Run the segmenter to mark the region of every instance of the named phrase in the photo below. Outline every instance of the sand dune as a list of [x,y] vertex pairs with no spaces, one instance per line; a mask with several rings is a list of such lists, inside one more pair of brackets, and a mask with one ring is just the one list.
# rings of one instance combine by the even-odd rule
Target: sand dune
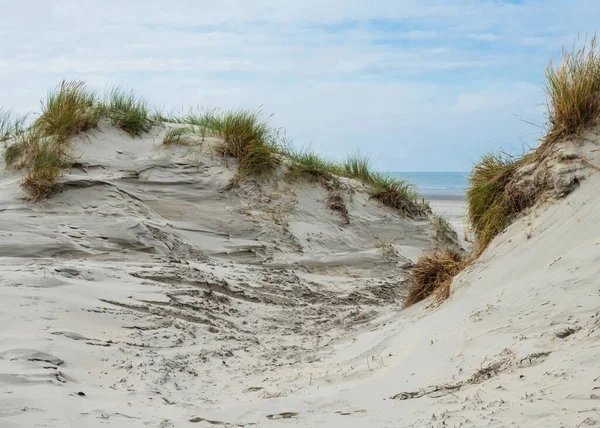
[[430,243],[428,219],[406,220],[369,197],[359,182],[344,180],[350,223],[326,206],[326,190],[319,184],[274,180],[270,184],[246,180],[239,188],[225,190],[236,168],[211,152],[209,139],[199,160],[183,147],[161,148],[163,128],[157,128],[144,138],[134,139],[108,126],[75,140],[75,165],[62,180],[58,194],[36,204],[22,200],[19,172],[6,171],[2,177],[0,206],[3,226],[1,245],[3,294],[1,367],[2,407],[1,426],[92,426],[109,424],[135,426],[171,426],[240,401],[270,401],[302,389],[295,381],[331,352],[332,344],[363,329],[365,324],[379,315],[398,311],[406,291],[407,268]]
[[[62,180],[59,194],[35,204],[22,200],[18,172],[7,171],[0,177],[1,258],[0,427],[68,427],[307,426],[379,427],[464,426],[582,426],[599,422],[599,319],[600,201],[595,194],[600,178],[593,168],[579,169],[580,187],[566,198],[539,204],[500,235],[477,261],[455,279],[451,299],[437,307],[430,300],[401,311],[411,264],[432,245],[428,219],[407,220],[371,199],[358,181],[343,179],[350,223],[325,205],[326,190],[318,184],[274,179],[270,182],[244,181],[239,188],[226,189],[234,168],[210,152],[210,139],[203,153],[191,154],[188,148],[161,148],[163,128],[135,140],[112,128],[104,127],[75,141],[76,165]],[[596,139],[575,148],[592,164],[600,164]]]

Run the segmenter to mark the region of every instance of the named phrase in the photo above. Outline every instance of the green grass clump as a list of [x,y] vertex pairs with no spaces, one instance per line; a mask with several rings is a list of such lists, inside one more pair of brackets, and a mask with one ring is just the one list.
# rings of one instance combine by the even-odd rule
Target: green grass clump
[[477,245],[479,252],[486,248],[493,238],[503,230],[516,214],[534,202],[534,196],[526,195],[510,184],[516,170],[521,166],[529,162],[531,158],[527,155],[517,158],[501,153],[499,154],[486,154],[474,166],[470,178],[470,187],[467,192],[468,212],[468,217],[476,235]]
[[589,45],[578,49],[574,46],[571,52],[563,49],[561,62],[555,67],[551,61],[545,71],[548,114],[548,130],[540,146],[532,153],[517,158],[502,154],[486,154],[474,165],[470,180],[470,187],[467,193],[469,219],[476,235],[477,252],[481,252],[514,218],[516,214],[534,203],[540,193],[539,189],[526,194],[518,189],[511,181],[517,168],[530,163],[540,163],[548,149],[561,139],[576,136],[585,128],[597,124],[600,117],[600,52],[597,38],[595,34],[591,39]]
[[569,52],[563,49],[562,57],[558,66],[554,67],[551,60],[545,72],[546,78],[546,83],[545,87],[548,100],[549,131],[545,139],[546,144],[550,144],[558,139],[578,134],[579,130],[586,126],[596,124],[600,116],[600,54],[596,35],[594,35],[588,47],[577,49],[573,46],[573,51]]
[[14,134],[15,141],[5,149],[4,158],[7,167],[11,166],[18,169],[26,168],[23,184],[36,202],[52,193],[62,172],[69,164],[70,139],[78,133],[87,131],[98,126],[102,113],[97,96],[86,88],[84,82],[78,81],[63,81],[56,89],[50,92],[42,103],[41,115],[26,129],[21,128],[23,121],[18,121],[19,125],[14,128],[20,130]]
[[102,106],[103,114],[110,119],[112,124],[120,128],[126,132],[132,137],[139,136],[146,132],[149,132],[157,122],[155,115],[151,114],[149,105],[142,99],[137,97],[134,91],[126,91],[117,87],[110,89]]
[[97,127],[103,111],[99,106],[96,94],[86,88],[84,82],[79,81],[63,82],[56,89],[48,93],[46,100],[42,102],[42,111],[37,120],[25,131],[20,134],[17,142],[7,148],[5,152],[5,162],[7,166],[11,165],[17,168],[26,168],[23,184],[35,202],[51,194],[54,190],[64,168],[68,167],[71,138],[78,133]]
[[60,144],[66,144],[76,134],[97,127],[101,116],[101,112],[97,104],[97,96],[86,88],[85,83],[81,81],[73,81],[69,82],[63,81],[56,90],[49,92],[46,100],[42,102],[42,109],[40,117],[36,120],[34,126],[47,136],[51,136]]
[[371,197],[378,200],[385,205],[399,211],[403,214],[412,217],[417,217],[426,216],[430,211],[429,205],[423,198],[420,202],[417,192],[414,189],[411,183],[387,175],[382,173],[375,172],[370,174],[371,176],[370,182],[371,188],[370,193]]
[[7,147],[4,154],[5,165],[7,168],[13,165],[20,159],[23,154],[23,145],[19,144],[18,142]]
[[259,111],[233,110],[222,113],[212,112],[204,115],[194,123],[219,137],[223,140],[217,149],[220,154],[236,158],[239,164],[239,171],[242,175],[261,175],[268,174],[279,165],[281,149],[276,132],[265,122],[261,120]]
[[312,151],[302,151],[296,152],[290,149],[286,154],[291,159],[292,165],[288,175],[294,177],[302,177],[325,178],[333,176],[339,176],[356,179],[362,182],[369,188],[370,196],[385,205],[398,211],[402,214],[413,217],[426,216],[430,211],[428,203],[423,200],[419,201],[418,194],[410,183],[373,170],[368,157],[357,154],[349,156],[344,162],[338,163],[325,159]]
[[297,151],[290,150],[288,154],[292,162],[289,173],[292,177],[297,177],[301,176],[315,179],[320,178],[328,178],[333,175],[344,176],[344,171],[343,167],[333,161],[326,159],[314,152],[305,150]]
[[389,207],[399,211],[404,215],[415,217],[426,216],[430,211],[428,203],[424,200],[419,201],[418,195],[411,183],[373,170],[369,158],[358,154],[349,156],[343,164],[344,175],[348,177],[360,180],[370,188],[369,192],[371,197],[378,200],[383,204]]
[[29,165],[34,152],[41,137],[41,134],[38,128],[32,126],[17,135],[16,141],[6,147],[4,154],[4,159],[6,168],[11,167],[18,169]]
[[[227,113],[220,112],[218,109],[209,109],[195,112],[191,111],[180,119],[180,123],[184,123],[192,125],[207,135],[220,135],[224,125],[224,117]],[[235,112],[231,112],[232,115]]]
[[373,181],[373,174],[369,158],[365,156],[359,154],[355,154],[347,157],[347,158],[343,164],[344,172],[345,176],[353,178],[358,179],[364,182],[369,183]]
[[216,148],[218,153],[224,156],[236,158],[238,162],[238,177],[246,175],[261,175],[268,174],[279,165],[282,148],[278,134],[268,123],[262,120],[260,111],[240,110],[233,110],[222,112],[215,109],[197,113],[190,113],[178,119],[170,119],[176,123],[183,123],[193,126],[194,132],[202,138],[206,136],[218,136],[222,141]]

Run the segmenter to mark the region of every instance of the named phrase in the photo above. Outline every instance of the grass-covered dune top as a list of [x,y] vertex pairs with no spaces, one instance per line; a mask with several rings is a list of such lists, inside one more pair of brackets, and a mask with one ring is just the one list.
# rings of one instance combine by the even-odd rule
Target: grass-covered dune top
[[429,215],[430,210],[426,201],[420,200],[410,183],[374,171],[367,157],[355,155],[341,162],[327,160],[313,152],[294,150],[286,143],[281,130],[273,127],[263,118],[260,111],[238,110],[225,111],[210,110],[177,115],[160,113],[133,92],[117,88],[109,88],[102,94],[92,91],[81,81],[63,81],[42,100],[40,116],[33,121],[0,110],[0,140],[6,147],[4,159],[7,167],[25,170],[22,183],[34,201],[50,196],[55,190],[63,171],[71,165],[72,138],[77,134],[97,128],[102,120],[123,130],[133,138],[141,136],[156,126],[167,126],[163,140],[163,145],[200,145],[206,136],[219,137],[220,143],[214,148],[221,156],[236,158],[238,167],[237,180],[250,176],[267,177],[283,164],[287,170],[286,179],[327,178],[330,183],[332,177],[345,177],[359,180],[367,186],[371,197],[404,215],[413,217]]
[[39,116],[34,122],[29,122],[26,117],[15,117],[6,113],[0,116],[0,136],[6,147],[5,162],[7,167],[12,166],[18,169],[25,169],[23,185],[31,195],[32,200],[36,201],[48,196],[54,191],[57,183],[64,170],[71,165],[70,153],[72,137],[79,133],[88,131],[98,127],[100,121],[104,119],[124,130],[132,136],[140,135],[158,123],[149,110],[145,102],[140,100],[131,92],[125,92],[118,88],[107,90],[103,96],[89,90],[82,81],[63,82],[54,90],[49,92],[45,99],[41,101],[41,111]]

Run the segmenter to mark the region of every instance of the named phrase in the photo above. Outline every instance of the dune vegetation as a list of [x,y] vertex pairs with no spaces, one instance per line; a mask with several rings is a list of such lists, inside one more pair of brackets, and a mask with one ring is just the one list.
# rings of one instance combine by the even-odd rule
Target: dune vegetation
[[[292,149],[286,142],[282,131],[271,126],[259,111],[241,110],[209,110],[199,113],[165,115],[152,109],[148,103],[131,91],[113,87],[100,96],[80,81],[63,82],[42,101],[40,116],[33,121],[0,110],[0,140],[6,147],[4,154],[6,166],[24,170],[23,185],[35,202],[54,193],[61,176],[73,163],[70,156],[72,139],[75,135],[96,129],[103,120],[121,129],[134,138],[148,132],[155,126],[168,126],[163,138],[164,146],[201,144],[207,136],[218,137],[221,142],[214,148],[221,156],[237,159],[238,169],[236,178],[272,176],[277,169],[284,166],[287,180],[307,179],[327,182],[330,190],[337,188],[331,177],[343,177],[359,180],[366,186],[372,198],[408,217],[421,217],[431,214],[427,202],[420,199],[411,184],[374,170],[367,156],[352,155],[343,161],[329,160],[312,151]],[[459,263],[456,248],[437,248],[419,260],[414,270],[410,303],[415,303],[449,284],[448,280],[484,251],[492,240],[524,209],[534,204],[541,191],[525,195],[514,184],[517,171],[526,165],[539,163],[551,147],[566,138],[575,138],[586,128],[597,123],[600,113],[600,55],[595,35],[587,46],[563,51],[561,61],[555,66],[551,61],[545,71],[546,83],[548,127],[539,147],[521,156],[514,157],[503,153],[487,153],[474,164],[467,193],[468,217],[476,240],[471,255],[462,255]],[[332,209],[341,210],[342,202],[334,191],[330,201]],[[430,268],[432,275],[425,274]]]
[[72,139],[75,135],[97,128],[101,120],[107,120],[127,132],[132,136],[140,135],[151,128],[155,121],[152,117],[144,101],[139,99],[132,93],[126,93],[117,88],[109,92],[103,97],[88,89],[83,81],[62,81],[55,90],[49,92],[41,104],[41,111],[38,118],[25,126],[26,119],[12,119],[6,113],[1,121],[2,139],[6,146],[4,157],[6,166],[26,170],[22,183],[30,194],[33,201],[37,201],[50,195],[55,189],[62,174],[72,163],[70,156]]
[[497,234],[501,232],[522,210],[534,204],[537,196],[544,190],[538,188],[534,194],[525,194],[514,185],[515,173],[522,167],[532,164],[538,165],[546,156],[550,147],[566,139],[577,138],[583,130],[597,124],[600,117],[600,52],[596,35],[594,35],[587,44],[580,48],[573,46],[572,51],[563,49],[561,60],[556,66],[551,60],[545,71],[545,89],[547,100],[547,130],[538,148],[519,156],[512,156],[502,153],[487,153],[474,165],[470,178],[470,187],[467,194],[469,219],[476,236],[477,252],[482,252]]
[[109,90],[105,96],[104,100],[98,105],[98,110],[101,116],[108,118],[113,125],[125,131],[132,137],[141,136],[144,132],[149,132],[154,125],[158,124],[157,115],[151,111],[146,101],[139,97],[132,91],[126,91],[117,87]]
[[[41,115],[34,121],[26,125],[26,119],[14,117],[7,112],[0,112],[0,139],[6,146],[4,157],[6,166],[25,170],[23,185],[35,202],[54,193],[62,173],[73,164],[70,156],[72,138],[77,134],[95,129],[103,120],[121,129],[134,138],[148,132],[155,126],[168,126],[163,138],[164,146],[201,144],[208,135],[221,139],[215,150],[220,155],[236,159],[238,167],[236,181],[248,176],[270,176],[280,165],[285,164],[288,170],[286,177],[298,179],[335,176],[357,179],[368,187],[371,197],[406,216],[426,216],[430,211],[427,202],[419,199],[417,194],[409,183],[374,171],[367,157],[354,155],[341,162],[327,160],[314,152],[293,150],[285,141],[283,131],[273,127],[263,118],[260,111],[242,110],[221,111],[216,109],[184,114],[166,114],[153,110],[148,103],[133,92],[116,87],[108,89],[102,96],[91,90],[81,81],[62,81],[42,102]],[[335,195],[330,204],[339,211],[340,202]]]
[[551,61],[545,71],[546,81],[545,89],[547,96],[549,129],[540,148],[542,152],[547,145],[551,144],[562,138],[577,136],[586,127],[596,124],[600,116],[600,52],[596,35],[594,35],[588,45],[578,48],[574,45],[571,52],[564,49],[560,63],[555,67]]
[[461,250],[449,247],[443,247],[434,249],[427,253],[421,256],[411,271],[412,281],[409,291],[409,294],[405,302],[405,306],[410,306],[434,294],[439,300],[443,300],[449,296],[451,280],[466,267],[468,260]]
[[435,249],[419,259],[412,273],[412,286],[407,305],[413,304],[433,294],[440,298],[448,297],[447,292],[451,279],[478,257],[499,234],[525,209],[535,204],[544,189],[536,189],[532,192],[525,193],[515,185],[519,169],[528,165],[538,166],[547,155],[550,148],[566,139],[577,138],[585,129],[598,124],[600,117],[600,54],[597,37],[593,36],[587,45],[580,48],[575,47],[570,51],[563,49],[561,60],[556,66],[551,60],[545,71],[545,89],[547,97],[547,130],[538,147],[520,156],[511,156],[502,152],[485,154],[474,165],[469,179],[470,185],[467,192],[468,214],[469,222],[475,236],[475,242],[470,254],[460,256],[453,248]]

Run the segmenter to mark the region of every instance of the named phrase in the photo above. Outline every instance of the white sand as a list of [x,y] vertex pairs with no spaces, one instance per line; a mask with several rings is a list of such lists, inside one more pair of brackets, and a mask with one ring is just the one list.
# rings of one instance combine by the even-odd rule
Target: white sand
[[[433,309],[428,302],[400,311],[408,267],[429,244],[427,221],[404,220],[368,199],[358,183],[346,181],[351,224],[343,225],[340,216],[324,206],[325,191],[319,185],[262,186],[250,183],[229,191],[220,190],[232,175],[219,158],[202,155],[199,166],[190,165],[186,149],[159,149],[160,132],[134,141],[109,128],[78,144],[84,169],[75,169],[65,177],[65,191],[37,205],[23,202],[18,173],[8,172],[0,178],[1,259],[0,364],[0,427],[74,427],[303,426],[307,427],[576,426],[600,422],[600,304],[598,282],[600,266],[600,177],[592,171],[576,192],[552,205],[536,209],[497,238],[481,258],[455,280],[450,300]],[[583,147],[590,161],[599,164],[598,153]]]

